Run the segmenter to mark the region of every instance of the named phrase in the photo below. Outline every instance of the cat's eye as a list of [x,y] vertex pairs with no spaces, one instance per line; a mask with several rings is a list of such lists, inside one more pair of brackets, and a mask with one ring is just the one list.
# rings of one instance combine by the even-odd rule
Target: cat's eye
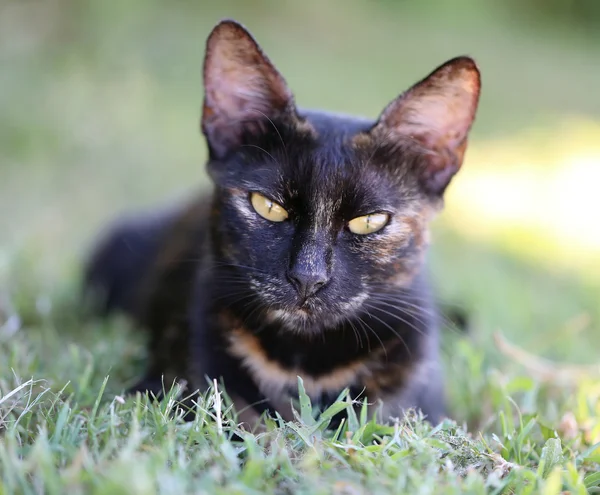
[[382,229],[389,221],[390,215],[386,213],[375,213],[371,214],[353,218],[348,224],[349,229],[353,234],[364,235],[374,233]]
[[250,197],[250,202],[257,213],[262,217],[273,222],[282,222],[288,218],[288,213],[282,206],[259,193],[253,192]]

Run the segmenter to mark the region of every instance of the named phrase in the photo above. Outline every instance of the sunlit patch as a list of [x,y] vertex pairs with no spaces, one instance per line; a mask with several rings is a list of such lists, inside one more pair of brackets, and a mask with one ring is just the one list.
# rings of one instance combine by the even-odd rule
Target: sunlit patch
[[374,213],[352,219],[348,224],[348,227],[351,232],[358,235],[368,235],[379,231],[388,223],[390,216],[386,213]]
[[259,193],[253,192],[250,197],[250,201],[255,211],[262,217],[272,222],[280,222],[285,221],[288,217],[288,213],[282,206]]
[[596,228],[600,202],[597,186],[600,181],[600,143],[597,138],[600,128],[596,123],[585,123],[562,127],[556,134],[540,134],[526,133],[523,139],[519,137],[479,144],[473,143],[462,172],[449,188],[446,199],[446,210],[442,218],[460,232],[473,238],[484,239],[497,243],[516,253],[553,266],[562,264],[569,268],[577,266],[586,274],[600,273],[600,229]]

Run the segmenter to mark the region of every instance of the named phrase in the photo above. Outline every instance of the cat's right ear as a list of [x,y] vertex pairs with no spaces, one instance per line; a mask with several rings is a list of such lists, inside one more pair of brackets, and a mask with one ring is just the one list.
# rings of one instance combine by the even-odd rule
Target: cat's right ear
[[270,120],[294,112],[294,98],[284,79],[261,49],[250,33],[240,24],[231,20],[223,20],[214,28],[207,39],[204,66],[204,87],[205,93],[201,124],[202,131],[206,137],[211,154],[214,158],[221,158],[242,144],[242,139],[247,133],[260,132]]
[[469,132],[475,117],[478,104],[481,84],[479,70],[473,59],[463,56],[451,60],[439,67],[387,106],[381,115],[375,128],[392,137],[408,138],[419,144],[424,151],[418,172],[423,186],[428,193],[438,196],[442,194],[452,178],[462,165]]

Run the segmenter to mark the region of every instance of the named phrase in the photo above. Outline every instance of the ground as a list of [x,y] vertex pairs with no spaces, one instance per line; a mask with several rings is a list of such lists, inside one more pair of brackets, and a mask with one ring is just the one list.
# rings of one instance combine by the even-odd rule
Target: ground
[[[582,493],[600,491],[600,331],[600,237],[597,225],[600,148],[600,99],[593,97],[600,86],[599,43],[571,27],[529,24],[488,2],[462,1],[456,10],[431,2],[260,2],[252,4],[228,0],[210,8],[186,3],[49,0],[42,4],[14,1],[0,4],[0,349],[0,494],[25,493],[243,493],[474,493]],[[345,396],[326,412],[315,413],[301,396],[297,422],[271,421],[267,432],[258,436],[239,431],[226,397],[218,384],[200,404],[201,413],[193,423],[182,422],[175,410],[177,389],[162,403],[122,394],[144,369],[145,338],[120,317],[105,321],[84,319],[76,296],[80,262],[101,225],[118,212],[163,203],[208,186],[202,165],[206,153],[198,132],[203,42],[212,24],[222,17],[234,17],[249,26],[287,79],[301,105],[375,116],[390,99],[444,60],[465,52],[476,57],[483,73],[483,98],[466,163],[449,190],[445,211],[435,223],[431,268],[441,301],[465,308],[471,316],[468,332],[445,328],[443,353],[452,419],[432,428],[412,414],[384,427],[359,414],[337,431],[326,431],[329,414],[349,405]]]

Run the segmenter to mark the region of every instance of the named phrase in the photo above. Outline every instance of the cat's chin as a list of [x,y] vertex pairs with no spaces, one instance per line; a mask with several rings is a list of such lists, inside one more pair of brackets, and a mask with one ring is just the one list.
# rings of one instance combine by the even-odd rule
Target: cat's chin
[[304,307],[296,307],[298,308],[274,309],[268,312],[268,318],[271,322],[279,324],[283,330],[289,331],[294,333],[308,335],[320,334],[328,328],[336,326],[342,320],[331,314],[324,314],[319,311],[313,311]]

